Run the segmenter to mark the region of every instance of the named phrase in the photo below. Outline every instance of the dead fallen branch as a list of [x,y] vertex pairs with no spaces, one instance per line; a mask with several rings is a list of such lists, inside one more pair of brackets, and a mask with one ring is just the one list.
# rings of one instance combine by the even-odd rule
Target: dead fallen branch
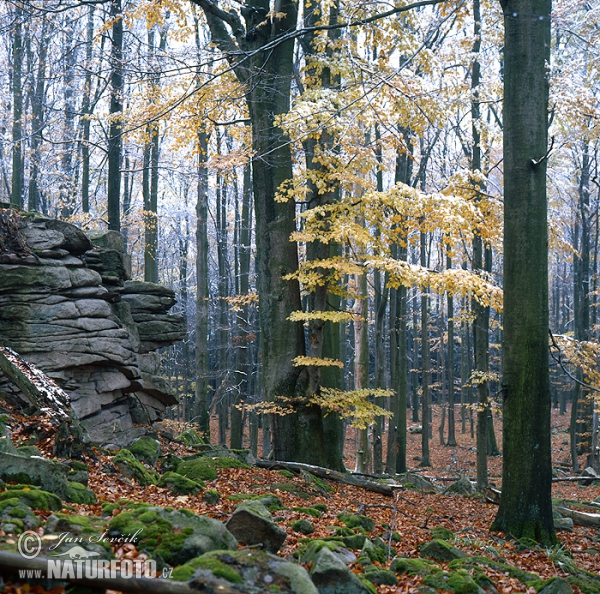
[[[230,583],[220,579],[201,576],[194,578],[193,583],[179,582],[161,578],[89,577],[85,577],[85,572],[79,577],[67,577],[70,572],[63,572],[65,579],[61,581],[84,586],[97,590],[110,590],[135,594],[229,594],[239,594],[251,591],[242,587],[238,588]],[[41,571],[43,576],[48,570],[48,559],[39,557],[32,559],[27,559],[16,553],[0,552],[0,574],[5,576],[9,573],[15,574],[20,570]]]
[[574,524],[589,527],[600,527],[600,514],[590,513],[580,511],[560,506],[555,506],[554,509],[560,513],[564,517],[572,518]]
[[320,478],[327,479],[338,482],[363,488],[369,491],[379,493],[388,496],[392,496],[396,490],[403,488],[401,484],[386,484],[359,478],[350,474],[340,472],[322,467],[293,462],[275,461],[257,459],[256,464],[259,468],[274,469],[285,469],[294,472],[308,472]]

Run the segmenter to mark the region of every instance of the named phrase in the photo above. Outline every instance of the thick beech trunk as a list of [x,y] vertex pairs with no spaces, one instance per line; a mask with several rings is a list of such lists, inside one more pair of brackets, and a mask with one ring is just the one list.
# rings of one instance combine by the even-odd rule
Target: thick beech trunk
[[551,490],[550,396],[548,362],[548,251],[546,177],[548,126],[548,63],[549,59],[551,0],[504,0],[502,4],[505,24],[504,77],[504,295],[503,387],[504,411],[502,494],[498,514],[492,527],[516,538],[530,538],[545,544],[557,543],[553,524]]

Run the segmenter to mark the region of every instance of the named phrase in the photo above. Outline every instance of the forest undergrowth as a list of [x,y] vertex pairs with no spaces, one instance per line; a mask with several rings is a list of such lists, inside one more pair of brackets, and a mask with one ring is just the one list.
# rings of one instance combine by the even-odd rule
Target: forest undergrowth
[[[559,531],[560,545],[552,549],[534,548],[525,549],[501,534],[488,531],[498,509],[480,496],[449,495],[406,489],[398,490],[393,498],[366,491],[358,487],[327,481],[332,491],[314,490],[310,494],[310,505],[325,504],[327,509],[320,517],[309,518],[314,527],[311,539],[331,536],[333,529],[343,525],[337,515],[345,512],[365,514],[377,524],[372,535],[383,535],[391,530],[399,533],[399,540],[392,543],[397,557],[419,557],[419,545],[432,539],[432,529],[441,526],[454,532],[454,545],[469,555],[483,555],[535,573],[545,579],[555,576],[567,576],[563,562],[569,555],[580,568],[597,573],[600,566],[600,530],[576,525],[571,532]],[[272,492],[280,498],[286,509],[279,512],[279,525],[287,531],[287,540],[278,555],[291,558],[307,538],[289,527],[293,521],[307,518],[302,512],[292,509],[306,507],[306,482],[302,476],[287,477],[284,481],[297,484],[297,491],[280,490],[275,486],[282,483],[281,471],[252,468],[228,468],[220,471],[217,479],[206,482],[206,490],[217,490],[221,497],[217,503],[207,503],[201,494],[177,496],[170,491],[154,485],[142,486],[116,473],[105,473],[113,458],[109,453],[96,451],[97,460],[89,460],[89,486],[96,494],[99,503],[92,505],[72,505],[78,515],[101,515],[102,502],[116,502],[123,498],[163,506],[181,507],[225,522],[239,501],[227,498],[233,495]],[[459,419],[457,425],[457,447],[441,446],[435,428],[431,446],[432,468],[418,468],[421,434],[409,432],[407,461],[410,468],[438,484],[447,486],[452,478],[475,477],[475,443],[468,428],[463,435]],[[552,446],[554,467],[561,467],[568,459],[568,412],[561,416],[555,409],[552,414]],[[553,497],[589,502],[600,496],[600,486],[582,486],[577,482],[553,482]],[[485,567],[485,571],[500,594],[523,592],[534,594],[535,588],[523,589],[523,584],[503,571]],[[415,593],[423,581],[420,576],[400,575],[396,586],[377,585],[378,594]],[[39,419],[14,415],[12,439],[17,443],[25,441],[33,423],[39,423]],[[501,457],[489,457],[488,462],[490,483],[501,489]],[[191,449],[160,436],[162,451],[182,456],[192,453]],[[46,591],[37,586],[16,583],[5,585],[3,592],[10,594],[30,592],[42,594]],[[117,557],[135,558],[144,554],[132,545],[125,545],[116,551]],[[353,467],[354,434],[350,429],[346,442],[346,466]],[[52,435],[36,445],[48,457]],[[501,444],[501,419],[495,418],[497,441]],[[435,411],[433,427],[439,422],[439,411]],[[52,594],[62,594],[64,590],[53,588]],[[581,591],[575,586],[573,591],[577,594]],[[43,516],[51,512],[36,512]],[[391,556],[384,566],[390,566]]]

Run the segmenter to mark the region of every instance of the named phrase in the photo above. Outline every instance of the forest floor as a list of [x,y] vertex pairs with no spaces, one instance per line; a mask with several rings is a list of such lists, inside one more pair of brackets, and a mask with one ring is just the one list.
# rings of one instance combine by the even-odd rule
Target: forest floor
[[[489,528],[498,508],[479,497],[422,493],[414,490],[399,490],[393,498],[366,491],[361,488],[329,481],[333,492],[313,494],[309,504],[324,503],[328,511],[320,518],[310,518],[315,530],[310,539],[331,536],[333,527],[342,525],[337,515],[343,512],[362,513],[377,522],[373,535],[384,533],[389,526],[400,534],[400,542],[392,543],[399,557],[419,557],[418,546],[431,539],[431,529],[442,525],[457,535],[454,544],[470,555],[485,555],[494,557],[544,578],[567,575],[561,568],[560,561],[567,549],[579,567],[595,572],[600,570],[600,530],[576,525],[571,533],[562,531],[558,534],[561,546],[550,549],[537,548],[520,551],[514,542],[505,540],[502,534],[489,532]],[[203,500],[202,495],[176,496],[169,491],[155,486],[140,486],[122,478],[119,474],[106,474],[102,468],[111,460],[107,454],[99,453],[97,461],[89,461],[90,473],[89,487],[97,494],[99,503],[95,505],[74,505],[79,515],[100,515],[102,501],[114,502],[124,498],[164,506],[184,507],[223,521],[229,518],[237,503],[226,498],[228,494],[275,492],[288,509],[281,511],[280,525],[289,533],[283,548],[278,554],[283,557],[290,556],[301,546],[304,536],[292,530],[289,525],[293,520],[307,519],[302,513],[291,509],[308,505],[298,493],[276,490],[273,486],[282,481],[281,473],[274,470],[236,468],[221,470],[217,479],[207,483],[207,489],[216,489],[222,497],[218,503],[210,504]],[[431,443],[432,468],[417,469],[422,475],[446,485],[441,479],[460,475],[475,476],[475,445],[469,431],[463,434],[457,417],[457,447],[440,446],[436,428]],[[562,416],[552,411],[552,448],[555,468],[568,460],[568,413]],[[553,484],[553,497],[590,502],[600,496],[600,486],[581,487],[578,482],[559,482]],[[502,572],[484,568],[500,594],[525,592],[522,583]],[[417,592],[421,577],[400,576],[397,586],[377,586],[378,594]],[[408,465],[416,470],[419,462],[421,435],[410,433],[408,439]],[[488,461],[490,481],[500,488],[502,457],[490,457]],[[162,440],[163,453],[169,451],[181,456],[193,451],[169,440]],[[17,442],[27,433],[26,426],[32,420],[23,418],[13,424],[13,439]],[[7,594],[35,591],[15,583],[4,590]],[[350,433],[347,443],[347,466],[352,466],[352,437]],[[298,483],[299,489],[306,484],[302,477],[285,480]],[[120,555],[136,556],[139,552],[130,547]],[[501,423],[496,419],[497,439],[501,445]],[[439,417],[434,413],[434,428]],[[44,442],[36,445],[43,451]],[[531,587],[526,594],[535,594]]]

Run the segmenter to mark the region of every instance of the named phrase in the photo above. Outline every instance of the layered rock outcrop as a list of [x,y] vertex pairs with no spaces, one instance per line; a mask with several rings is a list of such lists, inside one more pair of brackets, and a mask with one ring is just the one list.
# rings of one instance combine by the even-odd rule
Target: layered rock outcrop
[[[181,341],[186,334],[182,316],[167,313],[175,303],[174,291],[159,285],[129,280],[129,266],[122,237],[115,231],[84,232],[70,224],[29,213],[21,217],[0,210],[0,306],[0,344],[12,348],[51,377],[70,395],[74,409],[87,428],[93,442],[110,449],[128,445],[145,431],[133,423],[149,423],[160,417],[166,406],[177,403],[158,374],[160,357],[154,350]],[[17,393],[16,388],[0,377],[0,390]]]

